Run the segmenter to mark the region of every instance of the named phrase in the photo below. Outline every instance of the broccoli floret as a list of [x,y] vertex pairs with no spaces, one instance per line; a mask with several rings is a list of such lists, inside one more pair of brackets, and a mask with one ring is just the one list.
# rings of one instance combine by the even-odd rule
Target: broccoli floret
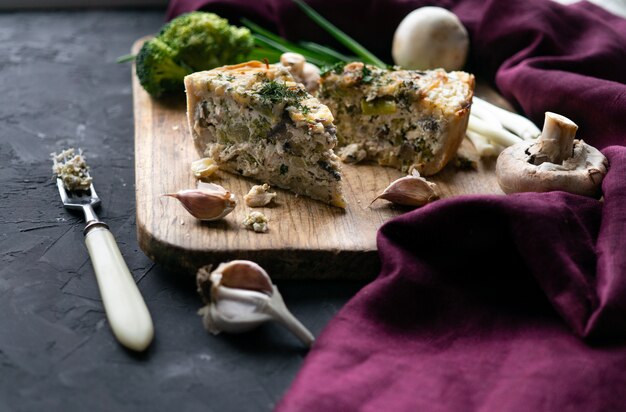
[[238,63],[245,60],[254,47],[254,40],[249,30],[229,25],[227,20],[212,13],[200,12],[193,12],[177,17],[163,27],[157,37],[145,43],[136,58],[136,69],[140,82],[146,91],[155,97],[159,97],[166,93],[183,91],[183,77],[196,71],[207,70],[228,64]]
[[163,27],[159,35],[160,38],[177,52],[177,57],[196,71],[209,69],[227,64],[238,63],[245,59],[254,48],[254,40],[248,28],[241,28],[229,25],[227,20],[212,13],[200,12],[192,12],[178,17]]
[[141,84],[148,93],[155,97],[159,97],[164,94],[177,91],[180,92],[184,77],[194,71],[176,61],[175,52],[165,43],[158,38],[155,38],[150,40],[143,45],[136,58],[137,75]]

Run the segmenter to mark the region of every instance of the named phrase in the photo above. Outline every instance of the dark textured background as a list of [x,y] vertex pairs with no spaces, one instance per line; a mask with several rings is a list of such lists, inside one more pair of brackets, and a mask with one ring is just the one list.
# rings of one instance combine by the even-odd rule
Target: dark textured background
[[[163,11],[134,11],[44,12],[0,13],[0,411],[82,410],[97,411],[173,410],[190,411],[268,411],[278,401],[294,377],[306,353],[295,338],[274,324],[243,335],[214,337],[205,332],[195,311],[200,307],[193,280],[155,266],[138,248],[135,233],[134,172],[132,95],[129,66],[114,63],[117,56],[128,53],[133,40],[157,31],[163,20]],[[83,238],[81,217],[69,214],[63,209],[51,177],[50,153],[68,147],[82,147],[88,159],[96,187],[104,203],[98,213],[110,226],[152,314],[156,331],[155,341],[147,353],[138,356],[120,347],[110,333]],[[357,291],[361,284],[341,282],[285,282],[277,283],[289,307],[316,335],[347,299]]]

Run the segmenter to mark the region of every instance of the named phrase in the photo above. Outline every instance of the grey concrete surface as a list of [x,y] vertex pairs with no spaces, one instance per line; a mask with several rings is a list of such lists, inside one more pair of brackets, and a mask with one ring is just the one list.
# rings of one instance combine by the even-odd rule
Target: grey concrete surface
[[[129,66],[115,64],[115,58],[128,52],[133,40],[159,30],[164,11],[77,11],[65,12],[0,13],[0,411],[270,411],[288,387],[306,355],[298,341],[278,326],[268,325],[245,335],[215,337],[205,332],[196,311],[200,305],[193,280],[154,265],[138,248],[135,233],[134,171],[132,98]],[[152,314],[156,330],[155,342],[145,354],[137,355],[123,349],[110,334],[83,238],[81,217],[69,214],[62,208],[51,174],[50,153],[71,146],[83,148],[91,166],[96,186],[103,201],[99,216],[109,223]],[[362,284],[345,282],[282,282],[278,285],[292,310],[316,335]]]

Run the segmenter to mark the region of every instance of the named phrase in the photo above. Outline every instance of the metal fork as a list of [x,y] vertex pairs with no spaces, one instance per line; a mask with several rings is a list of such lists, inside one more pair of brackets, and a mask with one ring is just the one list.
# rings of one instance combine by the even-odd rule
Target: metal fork
[[64,207],[71,210],[82,210],[87,224],[84,231],[86,245],[93,265],[106,314],[113,333],[120,343],[130,349],[137,351],[142,351],[147,348],[153,339],[154,333],[152,319],[145,303],[122,256],[115,240],[106,223],[99,220],[93,209],[101,203],[92,183],[89,192],[83,191],[67,192],[61,179],[57,177],[57,185]]

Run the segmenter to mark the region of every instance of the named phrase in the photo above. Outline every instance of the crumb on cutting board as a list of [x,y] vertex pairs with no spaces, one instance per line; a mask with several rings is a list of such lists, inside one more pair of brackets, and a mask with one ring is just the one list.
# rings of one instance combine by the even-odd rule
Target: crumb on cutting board
[[262,213],[257,211],[254,211],[247,214],[243,221],[244,227],[258,233],[263,233],[268,231],[268,220],[266,216]]

